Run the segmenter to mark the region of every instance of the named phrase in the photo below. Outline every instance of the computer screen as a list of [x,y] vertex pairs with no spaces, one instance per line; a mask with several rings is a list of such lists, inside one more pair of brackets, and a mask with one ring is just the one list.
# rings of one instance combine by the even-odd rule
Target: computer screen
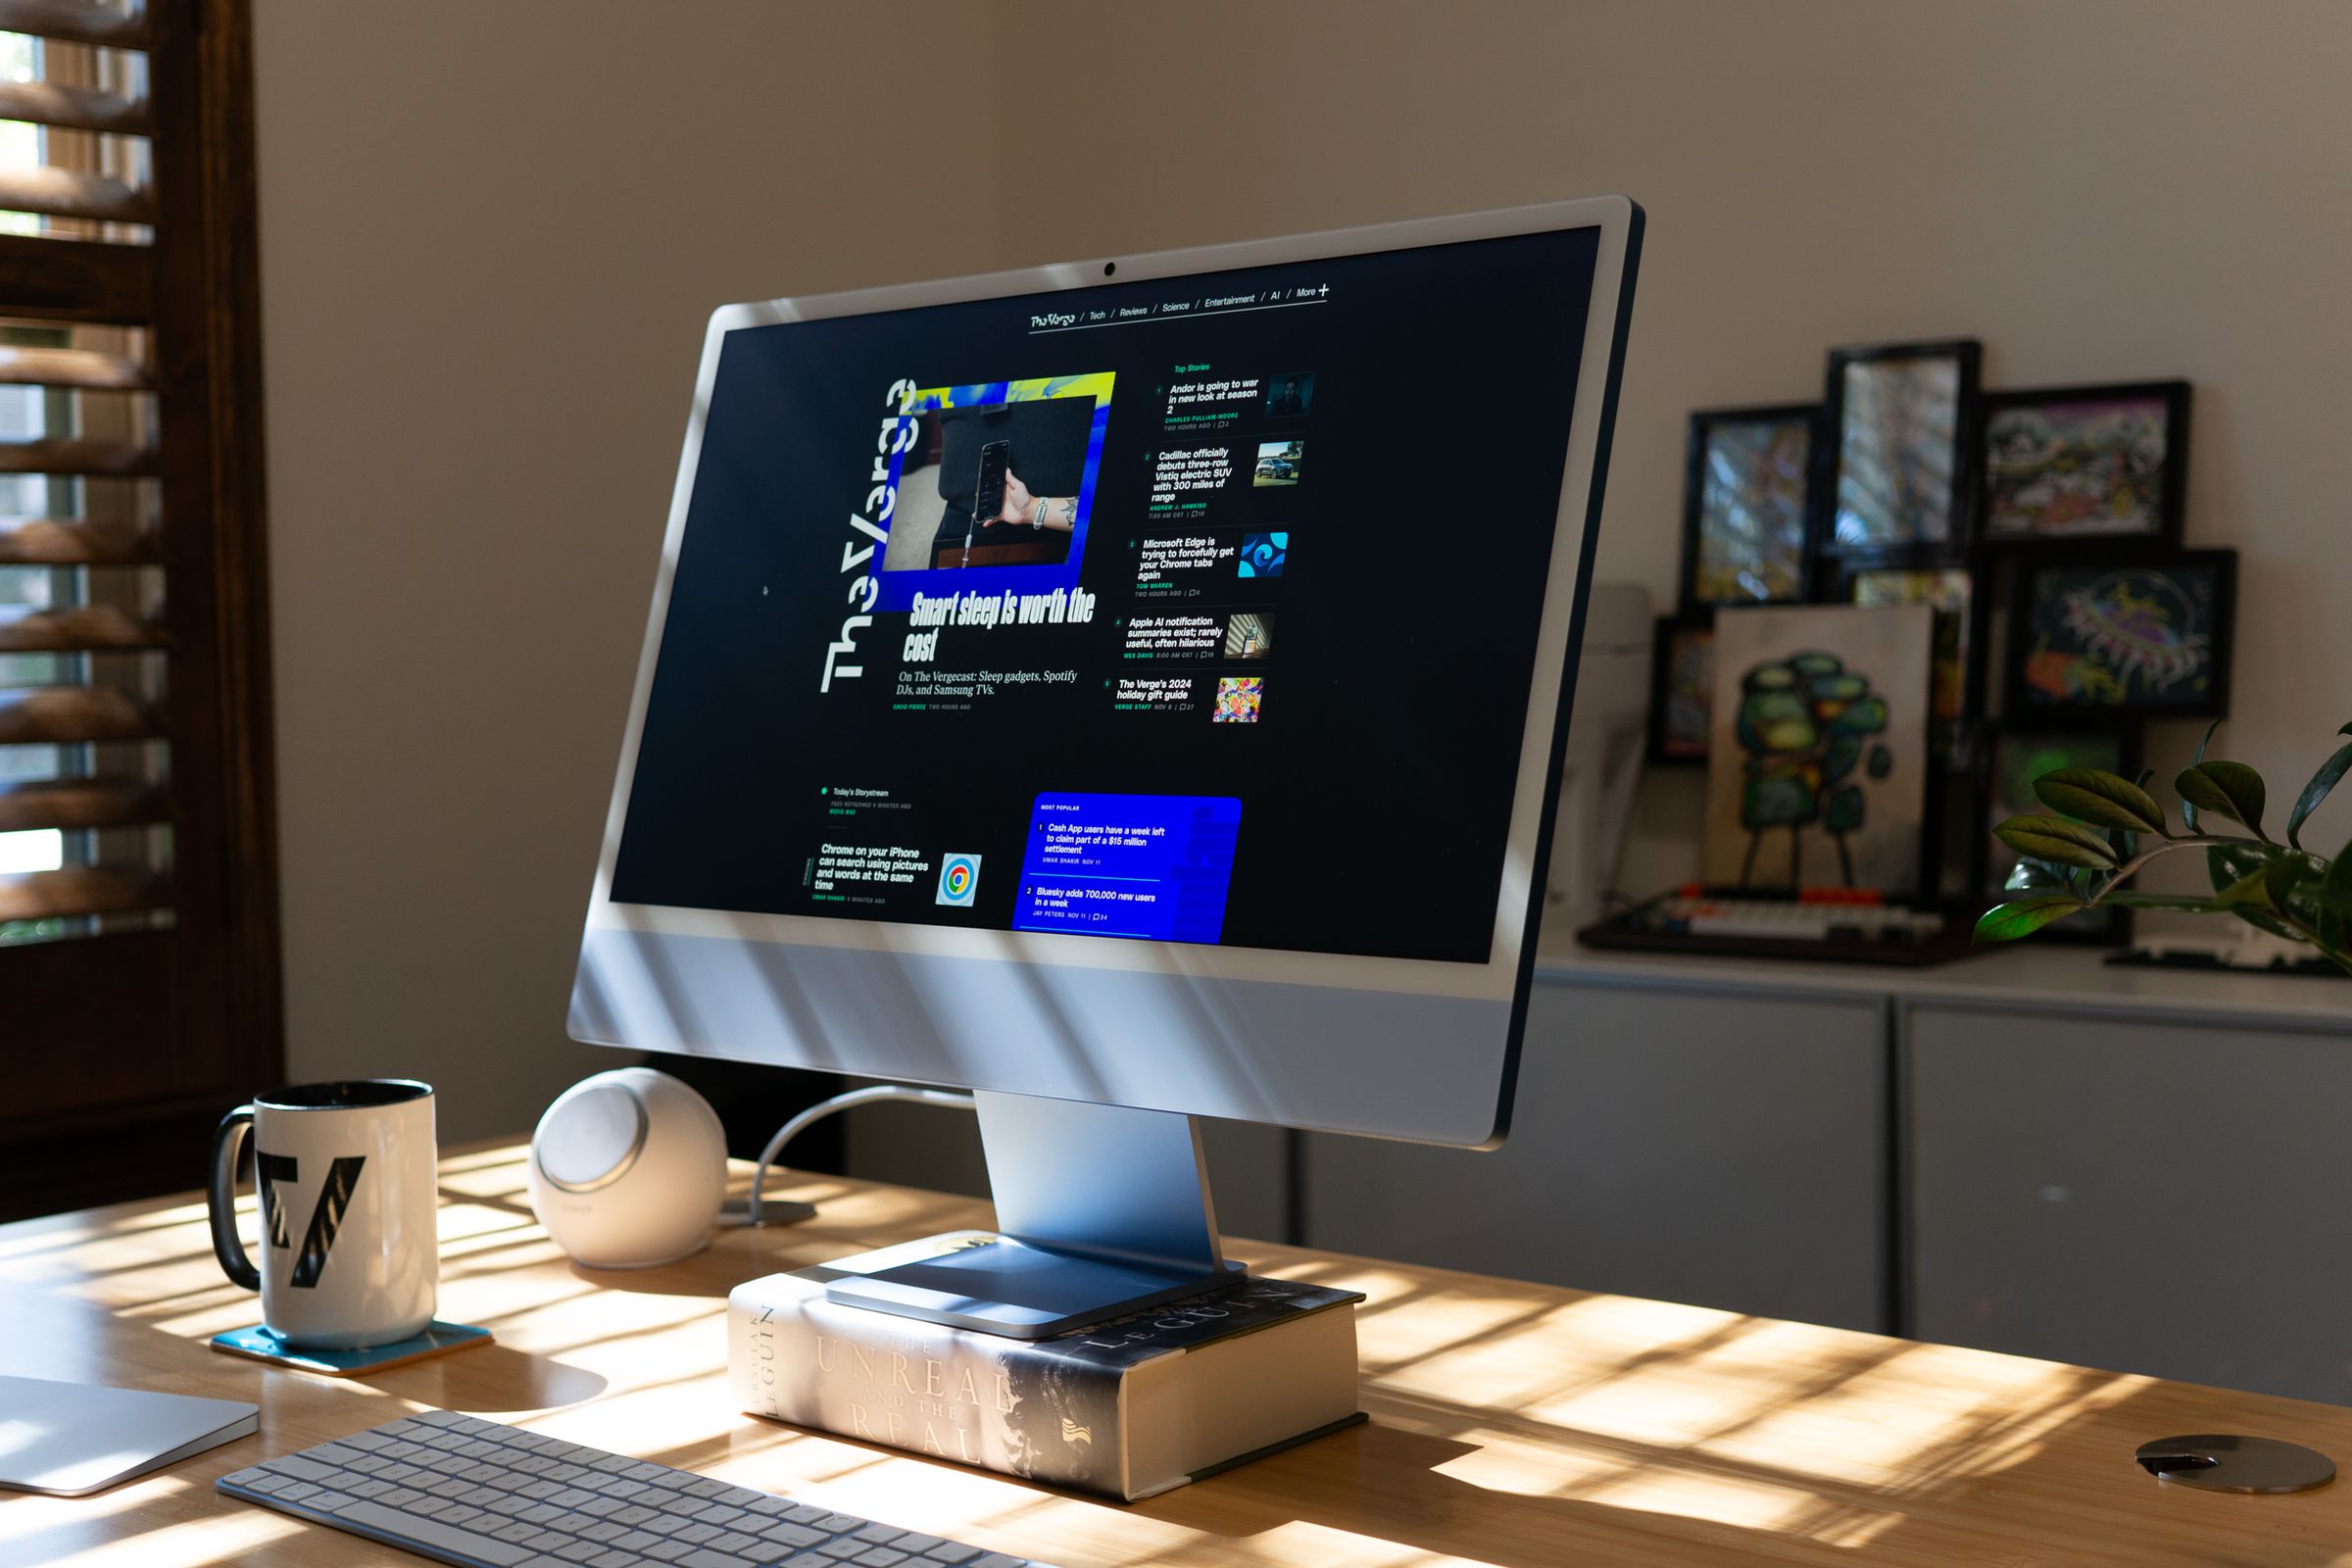
[[612,891],[625,903],[1464,961],[1489,956],[1597,237],[1588,228],[752,328],[729,334],[718,368]]
[[[1245,247],[1261,265],[1188,266],[1184,254],[965,283],[943,302],[862,309],[745,308],[714,321],[573,1009],[581,1036],[1002,1087],[1013,1032],[920,1007],[926,1050],[866,1049],[809,1024],[815,956],[879,959],[838,978],[842,1001],[902,982],[960,1014],[1012,992],[926,958],[1184,980],[1195,1009],[1213,981],[1440,995],[1491,1004],[1477,1032],[1514,1034],[1545,785],[1593,510],[1615,333],[1627,238],[1599,214],[1587,222],[1473,224],[1466,238],[1402,224],[1390,243]],[[717,960],[695,942],[759,946],[803,1004],[769,1009],[796,1045],[737,1041],[748,1026],[710,981],[646,985]],[[1179,1108],[1248,1113],[1224,1091]],[[1094,1071],[1089,1096],[1138,1102]],[[1248,1026],[1222,995],[1218,1029]]]

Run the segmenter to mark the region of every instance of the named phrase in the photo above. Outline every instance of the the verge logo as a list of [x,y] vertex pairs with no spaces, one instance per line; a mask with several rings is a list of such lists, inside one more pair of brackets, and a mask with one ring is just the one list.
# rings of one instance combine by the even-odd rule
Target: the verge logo
[[888,541],[888,523],[895,509],[896,487],[893,459],[911,447],[919,430],[919,420],[905,414],[915,389],[913,381],[903,378],[893,383],[884,396],[888,413],[881,421],[871,475],[874,483],[866,498],[864,511],[874,514],[871,520],[861,514],[853,514],[848,521],[853,536],[844,542],[841,571],[846,575],[856,572],[847,590],[853,612],[845,618],[839,637],[826,647],[819,693],[828,693],[836,675],[847,678],[862,676],[862,664],[840,662],[842,656],[856,653],[856,634],[872,623],[871,612],[879,591],[875,571],[860,570]]
[[1076,314],[1050,313],[1039,315],[1033,315],[1029,318],[1031,328],[1066,326],[1074,324],[1076,320]]

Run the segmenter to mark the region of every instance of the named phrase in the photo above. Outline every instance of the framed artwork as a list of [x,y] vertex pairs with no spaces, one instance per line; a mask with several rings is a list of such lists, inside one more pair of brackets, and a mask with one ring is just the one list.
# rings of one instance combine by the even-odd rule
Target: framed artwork
[[2184,504],[2190,391],[2187,381],[2172,381],[1990,393],[1984,398],[1983,537],[1990,544],[2101,536],[2179,544]]
[[2224,716],[2228,710],[2236,560],[2235,551],[2134,552],[2112,549],[2094,556],[2030,557],[2018,562],[2007,632],[2005,715],[2014,723],[2059,715]]
[[1934,610],[1925,604],[1874,609],[1846,606],[1766,607],[1727,610],[1716,616],[1714,685],[1704,825],[1704,879],[1708,884],[1761,892],[1839,885],[1909,899],[1928,887],[1929,714]]
[[1979,710],[1972,655],[1976,632],[1975,574],[1965,567],[1914,566],[1848,561],[1841,564],[1838,599],[1864,608],[1925,603],[1935,611],[1931,702],[1931,748],[1951,766],[1966,768],[1970,752],[1970,719]]
[[1976,430],[1982,346],[1975,339],[1836,350],[1829,354],[1824,433],[1813,491],[1815,550],[1825,556],[1902,551],[1927,561],[1956,561],[1964,555],[1973,518],[1979,463]]
[[1808,485],[1821,411],[1816,404],[1698,412],[1691,415],[1688,448],[1680,606],[1686,617],[1724,605],[1798,602],[1807,597],[1809,510]]
[[1714,629],[1710,621],[1659,617],[1655,627],[1647,761],[1657,765],[1702,764],[1707,757],[1712,707],[1713,652]]
[[[2012,816],[2051,812],[2033,791],[2034,780],[2061,768],[2088,766],[2133,779],[2141,764],[2139,737],[2134,724],[2092,724],[2057,729],[1997,727],[1990,736],[1977,820],[1978,870],[1974,882],[1986,907],[2012,895],[2004,890],[2021,858],[1990,835],[1993,827]],[[2129,940],[2130,910],[2104,906],[2044,927],[2047,937],[2113,944]]]

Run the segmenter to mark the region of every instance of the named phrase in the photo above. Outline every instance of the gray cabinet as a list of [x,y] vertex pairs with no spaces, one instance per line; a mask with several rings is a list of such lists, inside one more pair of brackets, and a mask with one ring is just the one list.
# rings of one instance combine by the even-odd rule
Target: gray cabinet
[[1869,1330],[1887,1329],[1886,1004],[1877,996],[1778,995],[1623,982],[1601,976],[1540,985],[1531,1004],[1511,1133],[1499,1152],[1481,1153],[1316,1135],[1307,1140],[1304,1202],[1308,1245],[1356,1253]]
[[[1911,1331],[1916,1337],[2169,1378],[2352,1403],[2352,1043],[2342,1028],[2200,1020],[2180,1010],[2119,1017],[1922,1003],[1900,1013],[1907,1083]],[[2329,1003],[2328,980],[2277,979]]]

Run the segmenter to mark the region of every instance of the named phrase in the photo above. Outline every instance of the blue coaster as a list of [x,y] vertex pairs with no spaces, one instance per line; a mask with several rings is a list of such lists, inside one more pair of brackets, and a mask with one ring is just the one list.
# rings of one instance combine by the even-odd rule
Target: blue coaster
[[300,1348],[288,1346],[264,1326],[257,1326],[220,1333],[209,1342],[216,1350],[334,1377],[360,1376],[474,1346],[492,1343],[492,1332],[485,1328],[453,1324],[435,1319],[417,1336],[383,1345],[359,1348]]

